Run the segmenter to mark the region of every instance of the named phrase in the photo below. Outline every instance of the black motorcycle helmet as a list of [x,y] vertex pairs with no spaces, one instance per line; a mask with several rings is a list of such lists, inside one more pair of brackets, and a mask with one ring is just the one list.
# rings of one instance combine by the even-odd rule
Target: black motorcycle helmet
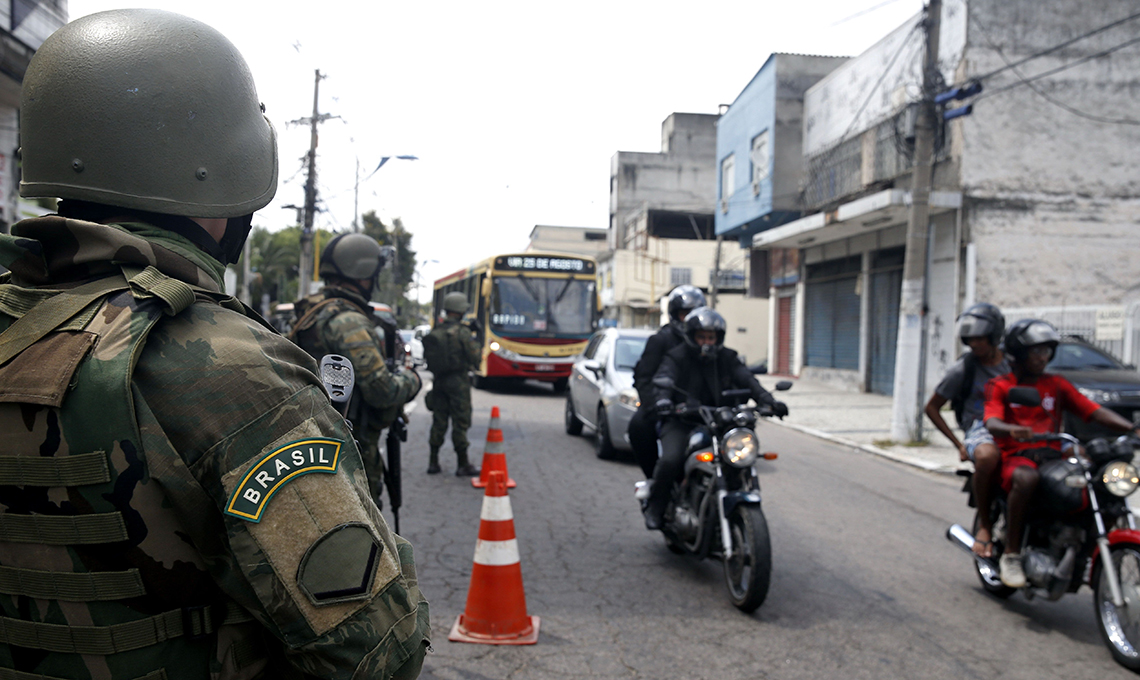
[[996,306],[988,303],[977,303],[965,310],[958,318],[958,336],[965,345],[968,338],[987,337],[994,347],[998,347],[1005,329],[1005,317]]
[[700,289],[694,286],[685,284],[675,287],[669,294],[667,304],[667,311],[670,323],[683,333],[684,331],[683,321],[689,313],[698,308],[706,305],[706,298]]
[[1048,360],[1052,360],[1060,340],[1060,336],[1056,329],[1046,321],[1038,319],[1022,319],[1012,325],[1006,333],[1004,341],[1005,350],[1019,363],[1024,363],[1028,355],[1028,351],[1031,347],[1044,344],[1050,346],[1050,356]]
[[[684,339],[687,346],[703,360],[711,360],[724,345],[726,329],[726,322],[723,316],[710,307],[701,306],[689,313],[684,320]],[[702,330],[710,330],[716,333],[716,345],[699,345],[695,339],[695,333]]]

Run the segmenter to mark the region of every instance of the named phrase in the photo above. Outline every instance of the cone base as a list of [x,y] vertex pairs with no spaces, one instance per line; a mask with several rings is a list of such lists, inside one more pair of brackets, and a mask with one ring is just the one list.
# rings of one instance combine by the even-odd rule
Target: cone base
[[456,620],[448,636],[449,641],[481,644],[504,645],[527,645],[536,644],[538,638],[540,623],[540,616],[528,616],[531,624],[529,631],[523,634],[513,635],[494,636],[473,634],[466,630],[461,625],[463,615],[459,615]]
[[[472,487],[480,489],[487,487],[487,481],[477,477],[473,477],[471,480]],[[508,478],[506,484],[507,488],[516,488],[517,484],[512,478]]]

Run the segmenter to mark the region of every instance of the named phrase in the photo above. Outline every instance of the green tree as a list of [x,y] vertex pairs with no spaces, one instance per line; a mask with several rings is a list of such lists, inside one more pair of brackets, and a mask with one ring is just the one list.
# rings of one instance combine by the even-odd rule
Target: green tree
[[415,274],[417,252],[411,248],[412,234],[406,230],[400,218],[394,218],[391,225],[385,225],[374,211],[369,211],[362,216],[362,232],[374,238],[382,245],[395,247],[395,252],[381,276],[379,285],[373,296],[375,300],[389,304],[393,307],[401,327],[408,327],[420,323],[421,313],[417,302],[407,297],[407,292],[413,281]]

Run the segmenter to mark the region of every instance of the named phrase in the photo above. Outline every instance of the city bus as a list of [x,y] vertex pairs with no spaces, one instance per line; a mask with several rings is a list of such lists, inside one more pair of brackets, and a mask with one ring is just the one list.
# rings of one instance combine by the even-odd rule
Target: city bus
[[442,304],[445,294],[458,291],[467,296],[470,308],[465,318],[478,320],[480,328],[477,338],[482,350],[482,360],[474,376],[476,388],[498,381],[532,379],[551,383],[557,393],[566,389],[574,360],[583,350],[596,325],[599,314],[599,300],[596,288],[596,263],[592,258],[566,254],[529,252],[494,256],[435,281],[433,300],[433,320],[438,321],[443,313]]

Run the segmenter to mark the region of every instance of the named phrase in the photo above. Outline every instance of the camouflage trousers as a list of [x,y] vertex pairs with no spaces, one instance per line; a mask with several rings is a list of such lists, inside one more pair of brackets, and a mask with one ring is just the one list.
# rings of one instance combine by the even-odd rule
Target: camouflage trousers
[[435,378],[433,389],[434,393],[433,419],[429,437],[430,450],[436,455],[444,442],[450,419],[452,433],[452,442],[456,451],[460,456],[459,465],[464,465],[469,444],[467,432],[471,425],[472,412],[470,384],[466,373],[457,373]]

